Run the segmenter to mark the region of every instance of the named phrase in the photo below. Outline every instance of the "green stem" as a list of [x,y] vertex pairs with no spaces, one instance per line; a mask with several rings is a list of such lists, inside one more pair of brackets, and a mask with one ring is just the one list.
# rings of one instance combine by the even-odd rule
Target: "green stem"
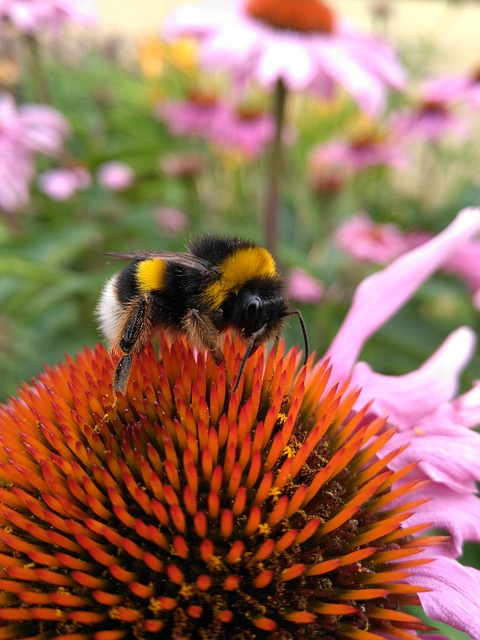
[[42,103],[50,104],[50,94],[42,57],[38,40],[35,36],[28,34],[25,37],[26,45],[30,59],[30,65],[32,80],[35,86],[35,99]]
[[282,80],[278,80],[275,88],[274,95],[273,113],[275,124],[275,132],[271,147],[269,166],[267,172],[267,178],[265,208],[265,242],[266,248],[275,255],[278,238],[279,214],[279,187],[282,168],[283,144],[282,140],[285,117],[285,110],[287,93],[286,88]]

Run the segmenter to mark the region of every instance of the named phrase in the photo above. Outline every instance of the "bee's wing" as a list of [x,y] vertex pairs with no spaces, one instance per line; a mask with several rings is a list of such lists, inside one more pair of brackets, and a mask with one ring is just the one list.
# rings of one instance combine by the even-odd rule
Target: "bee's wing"
[[154,258],[159,258],[164,261],[192,268],[205,275],[218,275],[219,271],[215,265],[201,258],[185,252],[153,251],[155,250],[134,250],[136,251],[118,252],[109,252],[102,254],[108,257],[118,260],[142,260]]

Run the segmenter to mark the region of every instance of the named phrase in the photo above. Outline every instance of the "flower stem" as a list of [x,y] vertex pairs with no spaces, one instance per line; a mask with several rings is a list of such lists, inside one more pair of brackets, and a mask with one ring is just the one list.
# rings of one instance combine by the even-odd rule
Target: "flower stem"
[[277,81],[273,97],[273,114],[275,122],[275,129],[274,138],[271,145],[269,166],[267,172],[267,178],[265,208],[265,243],[266,247],[271,253],[275,254],[278,237],[279,215],[279,186],[282,167],[282,163],[283,149],[282,140],[285,117],[285,109],[287,93],[286,88],[281,79]]
[[30,59],[30,69],[32,78],[35,85],[35,99],[43,103],[50,104],[50,94],[46,75],[44,67],[38,39],[34,35],[26,34],[25,39],[26,46]]

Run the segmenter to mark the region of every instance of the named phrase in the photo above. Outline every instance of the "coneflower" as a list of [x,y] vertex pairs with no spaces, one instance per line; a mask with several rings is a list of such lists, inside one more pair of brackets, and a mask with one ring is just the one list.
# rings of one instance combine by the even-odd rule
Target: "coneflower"
[[[236,392],[228,395],[225,371],[184,342],[162,343],[160,362],[151,348],[138,358],[126,396],[113,408],[110,386],[113,368],[111,357],[100,346],[46,372],[0,411],[1,532],[0,537],[0,638],[113,639],[121,638],[226,639],[380,639],[383,634],[407,640],[426,627],[404,609],[407,604],[418,604],[419,587],[412,584],[416,568],[427,561],[416,555],[434,539],[416,536],[424,525],[404,526],[417,504],[415,480],[402,484],[400,505],[396,483],[407,476],[413,465],[392,472],[387,465],[399,452],[380,453],[393,434],[383,418],[368,419],[367,408],[352,412],[358,392],[330,380],[328,363],[298,369],[297,350],[266,356],[263,347],[251,358]],[[228,337],[223,350],[231,375],[238,366],[242,346]]]

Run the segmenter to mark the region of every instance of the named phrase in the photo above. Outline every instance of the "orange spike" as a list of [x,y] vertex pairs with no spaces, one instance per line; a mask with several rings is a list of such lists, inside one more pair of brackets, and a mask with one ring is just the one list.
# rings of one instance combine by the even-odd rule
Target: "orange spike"
[[275,540],[269,539],[262,543],[258,549],[253,556],[253,560],[257,562],[262,562],[272,554],[275,549]]
[[243,534],[247,536],[253,535],[257,530],[261,522],[262,518],[262,513],[260,507],[257,505],[253,505],[250,510],[248,517],[247,522],[244,528]]
[[267,587],[274,580],[275,576],[275,572],[271,570],[263,570],[257,577],[253,579],[252,584],[257,589],[261,589]]
[[252,618],[252,622],[255,627],[263,631],[271,632],[276,630],[278,626],[276,622],[272,619],[265,617],[260,617],[258,618]]
[[242,557],[245,550],[245,543],[240,540],[236,540],[232,545],[225,558],[228,564],[234,564],[240,561]]
[[224,590],[229,591],[235,591],[237,590],[239,586],[241,581],[240,576],[231,574],[230,575],[226,577],[222,585]]
[[204,538],[207,534],[208,525],[206,516],[204,512],[197,512],[193,519],[194,527],[195,531],[199,537]]
[[221,513],[220,524],[220,534],[224,539],[228,539],[232,534],[234,526],[234,522],[231,510],[227,509],[223,509]]
[[283,618],[288,621],[298,624],[310,624],[316,621],[317,617],[318,616],[313,613],[305,611],[295,611],[287,614],[283,614]]
[[211,540],[205,538],[200,544],[200,555],[202,560],[206,565],[210,561],[213,555],[214,551],[214,546]]
[[291,566],[281,572],[280,579],[283,583],[284,582],[292,580],[299,578],[303,574],[304,574],[306,569],[306,565],[302,563],[298,563]]

